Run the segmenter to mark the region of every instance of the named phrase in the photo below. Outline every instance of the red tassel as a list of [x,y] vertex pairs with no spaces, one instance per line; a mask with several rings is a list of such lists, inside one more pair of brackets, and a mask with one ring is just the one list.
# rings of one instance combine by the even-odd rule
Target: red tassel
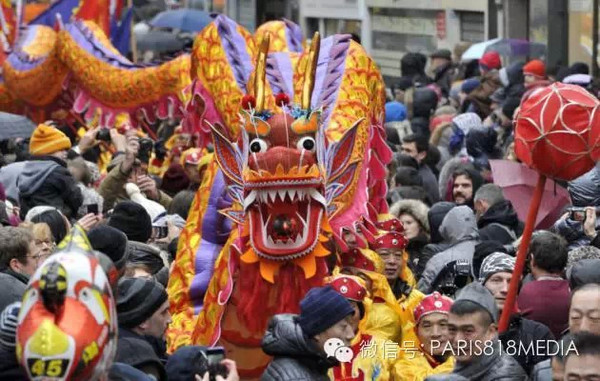
[[290,101],[290,99],[288,95],[282,92],[276,95],[276,104],[281,107],[288,105]]
[[254,109],[256,106],[256,101],[255,97],[249,94],[243,96],[241,103],[242,108],[248,110]]

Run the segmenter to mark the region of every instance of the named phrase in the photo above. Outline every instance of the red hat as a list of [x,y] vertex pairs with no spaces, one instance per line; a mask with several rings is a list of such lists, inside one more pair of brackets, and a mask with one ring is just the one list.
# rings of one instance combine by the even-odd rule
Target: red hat
[[329,283],[336,291],[347,299],[357,302],[363,302],[367,292],[366,288],[357,280],[361,278],[359,278],[349,275],[340,275],[334,279]]
[[376,227],[381,230],[388,231],[392,231],[401,233],[404,232],[404,228],[402,222],[395,216],[391,214],[379,214],[377,224],[376,222]]
[[545,64],[540,60],[532,60],[527,63],[527,64],[523,66],[523,74],[526,75],[533,75],[537,77],[544,78],[546,77],[546,73]]
[[496,69],[500,69],[501,67],[501,59],[499,54],[495,51],[489,51],[484,54],[479,60],[479,64],[489,70]]
[[201,151],[200,149],[190,149],[183,153],[183,163],[186,164],[194,165],[198,165],[202,156]]
[[402,250],[407,246],[407,241],[403,234],[399,232],[395,231],[389,231],[378,236],[374,242],[370,246],[371,249],[376,251],[380,249],[397,249]]
[[172,156],[181,156],[181,155],[183,151],[182,147],[178,146],[175,146],[171,151]]
[[352,267],[373,272],[380,273],[384,273],[384,264],[381,258],[376,253],[371,250],[367,249],[359,249],[355,248],[348,251],[349,252],[341,254],[341,261],[342,267]]
[[421,301],[414,310],[414,317],[417,324],[420,322],[421,318],[429,314],[434,313],[439,313],[448,314],[453,303],[452,299],[446,296],[442,295],[436,291],[422,299]]

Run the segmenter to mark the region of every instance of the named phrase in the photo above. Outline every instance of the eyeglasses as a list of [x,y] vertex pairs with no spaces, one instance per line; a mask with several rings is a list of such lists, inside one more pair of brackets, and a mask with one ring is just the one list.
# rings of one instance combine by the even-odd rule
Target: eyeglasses
[[43,254],[39,253],[32,255],[28,255],[27,258],[31,258],[37,263],[43,262],[43,261],[49,257],[52,253]]

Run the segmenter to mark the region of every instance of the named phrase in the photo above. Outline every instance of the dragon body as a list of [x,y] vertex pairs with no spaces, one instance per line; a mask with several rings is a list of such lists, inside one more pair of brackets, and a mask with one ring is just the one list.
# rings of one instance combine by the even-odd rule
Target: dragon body
[[[169,291],[174,319],[169,337],[171,351],[184,344],[222,345],[236,362],[243,379],[257,379],[270,359],[259,349],[270,316],[279,313],[297,313],[300,300],[311,287],[322,285],[328,270],[326,259],[331,254],[329,241],[341,235],[343,229],[355,230],[357,221],[368,217],[368,203],[385,211],[385,165],[392,158],[381,127],[384,99],[383,81],[372,59],[349,36],[337,35],[321,40],[317,34],[307,50],[297,26],[284,22],[271,22],[258,29],[254,36],[224,16],[219,16],[197,39],[192,56],[192,78],[197,86],[213,100],[221,120],[211,125],[216,162],[196,198],[180,243],[179,254],[170,278]],[[228,235],[223,221],[216,221],[207,211],[220,203],[223,215],[233,224]]]

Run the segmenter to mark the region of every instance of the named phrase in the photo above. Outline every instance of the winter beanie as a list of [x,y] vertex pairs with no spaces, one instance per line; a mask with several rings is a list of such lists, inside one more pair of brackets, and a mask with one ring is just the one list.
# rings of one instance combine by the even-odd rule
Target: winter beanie
[[114,208],[111,216],[107,224],[123,232],[129,240],[144,243],[148,242],[152,235],[152,226],[150,216],[142,206],[132,201],[125,201],[117,204]]
[[461,91],[467,94],[469,94],[474,90],[480,85],[480,81],[476,78],[469,78],[462,83],[461,87]]
[[168,298],[167,292],[165,291],[164,287],[155,281],[141,278],[126,278],[119,281],[118,288],[117,307],[117,311],[119,326],[127,328],[134,328],[152,316]]
[[298,322],[304,334],[308,337],[312,337],[325,331],[348,316],[353,314],[354,310],[350,303],[330,286],[311,288],[300,303],[300,313]]
[[34,131],[31,137],[29,146],[30,154],[35,156],[48,155],[59,151],[71,149],[71,142],[67,136],[62,132],[54,127],[43,124],[40,124]]
[[546,76],[546,71],[545,64],[540,60],[532,60],[523,66],[523,74],[526,75],[533,75],[540,78],[545,78]]
[[495,51],[489,51],[491,52],[486,52],[479,60],[479,65],[486,69],[486,70],[499,69],[501,68],[501,59],[499,53]]
[[101,252],[108,256],[113,262],[119,271],[124,268],[128,258],[128,253],[127,246],[128,240],[126,235],[119,230],[113,227],[105,225],[99,225],[99,226],[92,228],[87,235],[93,249]]
[[514,269],[515,265],[515,258],[505,253],[496,252],[486,257],[483,261],[480,269],[479,276],[479,282],[483,284],[493,275],[499,272],[505,272],[512,273]]
[[478,282],[473,282],[463,288],[456,299],[453,306],[455,306],[461,301],[468,301],[476,304],[483,308],[489,313],[494,323],[498,322],[498,318],[499,312],[494,298],[488,289]]

